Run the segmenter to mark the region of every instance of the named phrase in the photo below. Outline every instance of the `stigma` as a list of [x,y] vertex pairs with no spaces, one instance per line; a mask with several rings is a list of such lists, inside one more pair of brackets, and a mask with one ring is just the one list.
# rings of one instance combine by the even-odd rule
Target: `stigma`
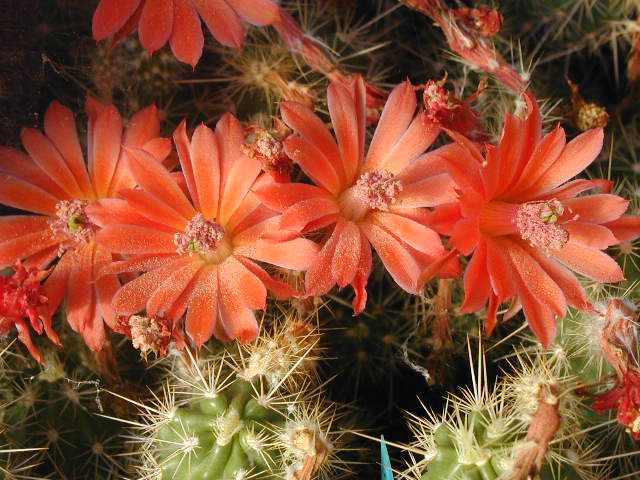
[[98,227],[90,221],[85,211],[89,202],[79,199],[73,200],[62,200],[56,204],[56,219],[50,224],[51,230],[55,233],[63,233],[74,242],[87,242],[91,241]]
[[176,233],[174,236],[174,242],[177,247],[177,253],[182,254],[187,253],[191,254],[212,252],[218,249],[225,234],[224,228],[218,223],[214,221],[206,220],[202,213],[198,213],[189,221],[184,233]]
[[355,184],[355,192],[358,199],[366,206],[372,209],[387,211],[390,205],[395,203],[398,195],[402,190],[402,184],[391,172],[380,170],[373,170],[373,171],[362,174]]
[[564,208],[561,202],[556,199],[545,201],[531,202],[520,205],[517,210],[515,215],[514,222],[522,239],[528,241],[531,246],[545,250],[554,250],[561,249],[569,240],[569,232],[557,222],[564,212]]

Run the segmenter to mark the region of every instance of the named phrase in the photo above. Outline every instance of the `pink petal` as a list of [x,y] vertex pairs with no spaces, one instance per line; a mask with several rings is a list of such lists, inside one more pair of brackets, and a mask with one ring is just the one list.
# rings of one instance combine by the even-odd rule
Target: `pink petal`
[[430,207],[453,202],[459,197],[456,191],[456,185],[448,173],[432,176],[418,182],[410,184],[403,184],[403,191],[398,195],[396,207],[407,208]]
[[152,271],[145,273],[129,282],[119,289],[113,298],[112,305],[115,311],[120,314],[129,315],[137,313],[143,310],[146,306],[148,300],[153,293],[171,273],[192,262],[191,257],[180,257]]
[[563,203],[566,209],[563,217],[573,218],[577,216],[576,220],[585,223],[605,223],[613,221],[619,218],[627,209],[629,201],[622,198],[616,195],[606,194],[601,194],[597,195],[592,195],[565,200]]
[[173,134],[173,138],[179,158],[182,171],[189,191],[192,198],[196,205],[198,205],[198,200],[196,186],[194,177],[191,157],[190,152],[190,144],[186,130],[186,120],[182,120],[176,129]]
[[612,245],[618,244],[618,240],[614,236],[608,228],[598,225],[587,223],[583,223],[579,221],[573,221],[561,226],[568,231],[571,242],[579,244],[583,246],[601,249],[605,249]]
[[273,182],[260,187],[253,191],[263,203],[274,210],[282,212],[296,203],[300,201],[315,198],[320,198],[333,199],[332,195],[324,189],[312,185],[300,183],[279,183]]
[[[413,121],[401,137],[389,150],[382,164],[382,168],[395,174],[399,173],[407,167],[416,157],[424,152],[433,142],[439,133],[439,129],[431,129],[425,127],[425,121],[420,114]],[[365,169],[370,170],[370,166],[367,164]]]
[[394,88],[389,96],[382,113],[369,148],[366,159],[366,168],[370,170],[379,169],[386,162],[390,150],[405,132],[413,119],[417,104],[416,95],[413,87],[409,81],[405,81]]
[[52,272],[46,280],[44,284],[45,295],[47,296],[48,300],[47,308],[49,317],[53,315],[62,301],[67,291],[69,275],[72,269],[76,267],[73,252],[66,252],[60,259],[58,263],[54,267]]
[[[96,315],[95,293],[93,287],[93,265],[94,249],[90,244],[79,249],[73,253],[74,268],[71,268],[68,280],[66,309],[67,319],[73,330],[80,333],[84,333],[86,324]],[[96,345],[89,345],[92,347]]]
[[122,119],[117,109],[112,105],[105,108],[99,113],[92,130],[92,144],[89,159],[89,168],[93,182],[94,188],[98,197],[107,197],[111,193],[110,189],[120,156],[122,135]]
[[624,280],[624,274],[616,262],[609,256],[597,249],[583,246],[578,244],[572,243],[570,238],[568,243],[561,249],[552,251],[552,255],[568,267],[585,276],[593,280],[607,283],[620,281]]
[[65,161],[85,197],[92,197],[93,191],[77,135],[75,119],[71,110],[54,100],[49,106],[45,114],[44,123],[45,132]]
[[340,177],[333,164],[325,155],[322,151],[317,149],[312,143],[302,137],[294,136],[290,136],[284,142],[284,150],[291,159],[300,166],[316,185],[322,187],[334,195],[338,195],[342,187]]
[[227,1],[240,17],[253,25],[262,26],[270,25],[276,22],[280,21],[280,11],[278,5],[270,0],[227,0]]
[[307,270],[316,258],[319,248],[314,242],[306,239],[299,238],[288,241],[276,243],[260,240],[250,244],[239,246],[234,249],[234,255],[238,255],[243,256],[293,270]]
[[203,268],[191,293],[185,323],[185,330],[193,342],[199,347],[213,335],[218,318],[218,274],[215,266],[211,265]]
[[94,14],[92,21],[92,29],[95,40],[99,41],[114,34],[123,27],[129,18],[135,11],[141,0],[101,0]]
[[60,234],[54,234],[48,227],[46,229],[23,235],[4,242],[0,243],[0,268],[13,265],[18,260],[23,259],[64,241],[66,237]]
[[514,177],[514,175],[520,164],[524,140],[523,133],[523,122],[518,118],[511,114],[507,114],[501,138],[496,149],[488,152],[487,159],[487,164],[485,168],[485,177],[487,181],[486,189],[486,193],[489,198],[494,198],[507,189]]
[[0,172],[0,203],[24,210],[55,216],[58,199],[54,197],[47,192],[34,185]]
[[315,262],[308,269],[305,276],[305,291],[308,297],[309,295],[318,296],[327,293],[336,283],[334,277],[332,268],[334,255],[337,243],[341,233],[344,223],[337,223],[330,237],[324,242]]
[[103,267],[99,273],[99,276],[106,275],[115,275],[130,272],[141,272],[154,270],[175,260],[179,257],[177,254],[151,255],[139,255],[127,260],[113,262]]
[[487,239],[484,243],[486,246],[486,265],[490,283],[493,291],[498,298],[505,300],[511,298],[516,295],[511,268],[508,262],[503,248],[490,239]]
[[120,199],[101,199],[91,203],[86,207],[85,211],[92,222],[101,227],[110,224],[129,224],[152,228],[170,233],[174,233],[175,229],[151,220],[140,214],[129,205],[127,201]]
[[117,253],[136,254],[171,253],[175,253],[177,247],[173,240],[172,234],[136,225],[126,225],[112,224],[106,226],[99,231],[96,236],[96,242],[113,252]]
[[531,201],[553,199],[563,200],[572,198],[585,191],[593,189],[598,189],[605,193],[611,190],[612,181],[601,179],[595,179],[591,180],[585,179],[578,179],[568,182],[561,186],[544,193],[526,199]]
[[173,0],[155,0],[151,1],[147,0],[142,9],[138,30],[139,39],[143,46],[148,52],[152,53],[161,48],[168,40],[171,34],[173,23]]
[[451,237],[451,244],[464,255],[469,255],[481,240],[481,235],[477,218],[469,218],[467,219],[463,219],[457,222]]
[[460,309],[460,313],[468,313],[478,311],[486,304],[490,291],[490,286],[487,269],[487,263],[486,242],[481,242],[476,249],[471,259],[466,267],[464,275],[464,290],[465,296],[464,301]]
[[515,184],[510,190],[505,198],[512,199],[527,198],[522,194],[531,188],[538,180],[541,176],[559,157],[566,145],[566,136],[564,130],[558,125],[553,131],[546,135],[540,140],[530,158],[528,158],[523,170],[517,179]]
[[337,174],[341,184],[345,183],[345,174],[339,150],[332,136],[322,120],[307,107],[297,102],[282,102],[280,105],[282,117],[286,124],[294,130],[311,144],[317,151],[322,152]]
[[360,230],[354,222],[345,222],[336,243],[335,250],[331,264],[333,277],[340,288],[344,287],[352,282],[358,272],[358,268],[360,263],[362,244]]
[[127,149],[130,169],[136,181],[141,188],[170,205],[177,211],[186,218],[190,219],[197,213],[169,172],[148,153],[140,149]]
[[238,48],[242,46],[244,35],[244,29],[238,16],[225,0],[191,0],[197,9],[200,15],[207,25],[213,36],[221,43],[226,46]]
[[417,282],[422,272],[422,269],[416,260],[409,252],[405,246],[385,230],[375,225],[364,223],[361,228],[373,247],[377,252],[386,268],[399,286],[410,293],[417,293]]
[[531,190],[534,193],[540,193],[552,189],[570,179],[581,172],[595,160],[602,148],[604,134],[602,128],[596,128],[583,133],[571,141],[564,149],[557,159],[535,183]]
[[120,197],[127,201],[130,208],[134,209],[138,213],[155,222],[163,224],[177,231],[183,231],[186,227],[188,220],[168,205],[153,195],[141,189],[125,189],[120,191]]
[[588,310],[592,307],[587,298],[586,292],[574,274],[552,257],[548,256],[545,252],[541,252],[534,248],[526,244],[522,243],[521,245],[541,266],[559,287],[563,292],[570,304],[582,310]]
[[498,245],[502,247],[511,264],[513,275],[521,278],[530,293],[535,296],[538,301],[550,309],[557,315],[561,317],[565,317],[567,308],[566,299],[563,292],[560,288],[533,257],[527,253],[527,251],[514,242],[501,241]]
[[31,128],[23,128],[21,135],[22,142],[25,148],[35,163],[62,189],[71,197],[78,198],[82,198],[83,194],[76,180],[64,159],[49,139],[39,131]]
[[204,44],[204,37],[201,26],[200,20],[193,5],[187,0],[174,0],[174,15],[173,30],[169,39],[170,45],[173,52],[177,59],[190,65],[194,68],[201,57]]
[[456,144],[449,144],[431,153],[441,157],[447,162],[448,170],[453,180],[459,188],[463,191],[473,190],[479,194],[484,195],[483,177],[482,175],[481,164],[476,161],[465,149]]
[[240,262],[264,284],[266,288],[274,294],[277,299],[286,299],[300,294],[295,288],[288,284],[277,280],[271,277],[266,271],[250,260],[242,257],[235,257]]
[[29,156],[18,150],[12,148],[0,146],[0,172],[7,174],[28,183],[32,184],[49,193],[50,195],[59,199],[64,199],[68,198],[68,194],[51,179],[45,172],[41,170]]
[[218,213],[220,182],[220,176],[219,155],[215,136],[213,131],[202,123],[193,133],[192,140],[189,151],[193,170],[193,176],[196,192],[192,192],[192,196],[198,199],[199,209],[207,219],[217,218]]
[[634,215],[623,215],[618,219],[604,224],[603,226],[607,227],[613,234],[619,242],[630,242],[640,237],[640,216]]
[[146,304],[146,312],[148,316],[154,316],[160,314],[166,314],[184,291],[188,288],[189,285],[204,265],[204,262],[192,261],[170,273],[151,295]]
[[444,251],[444,247],[438,234],[430,228],[415,221],[400,215],[392,213],[378,212],[373,212],[368,217],[371,221],[385,230],[399,240],[421,252],[429,255],[440,256]]
[[50,232],[50,218],[44,216],[24,215],[14,215],[10,216],[0,216],[0,243],[15,239],[26,235],[45,230]]
[[312,198],[313,199],[304,200],[295,204],[284,212],[281,218],[280,229],[289,230],[297,232],[305,231],[305,227],[313,221],[329,215],[337,214],[339,211],[334,199]]
[[[329,110],[339,149],[345,174],[345,182],[352,183],[355,179],[355,175],[364,159],[364,140],[366,115],[362,109],[356,107],[356,102],[347,88],[338,82],[331,82],[327,92],[327,99]],[[358,100],[360,106],[364,105],[364,87],[360,76],[356,80],[356,94],[360,96]]]

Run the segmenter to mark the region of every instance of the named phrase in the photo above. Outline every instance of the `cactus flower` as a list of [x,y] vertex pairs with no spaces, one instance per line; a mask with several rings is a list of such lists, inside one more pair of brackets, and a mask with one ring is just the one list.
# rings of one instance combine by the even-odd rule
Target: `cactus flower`
[[119,284],[115,274],[97,278],[98,270],[112,261],[111,253],[97,245],[94,240],[97,227],[86,215],[86,207],[99,198],[114,196],[120,188],[133,185],[133,180],[124,166],[126,155],[120,145],[142,148],[163,159],[170,150],[169,140],[158,138],[159,118],[155,106],[148,107],[134,116],[123,131],[123,121],[115,106],[104,106],[90,98],[86,104],[89,117],[88,138],[88,168],[85,163],[76,131],[75,121],[71,111],[54,100],[48,108],[44,120],[45,135],[32,127],[22,129],[22,142],[29,155],[12,148],[0,147],[0,203],[40,214],[4,216],[0,218],[0,267],[6,267],[22,259],[26,265],[43,267],[60,257],[44,285],[49,307],[43,315],[45,325],[51,325],[51,317],[65,296],[67,319],[72,328],[82,334],[87,345],[94,350],[100,350],[105,340],[104,321],[113,328],[116,318],[109,304]]
[[[295,235],[329,227],[317,261],[306,273],[305,285],[307,295],[323,295],[336,284],[341,288],[350,284],[356,293],[353,305],[355,314],[361,313],[366,303],[366,286],[372,264],[371,245],[377,251],[386,268],[397,283],[408,292],[417,293],[420,275],[425,269],[446,263],[447,254],[437,233],[431,229],[425,219],[429,213],[425,208],[453,201],[456,196],[444,163],[433,153],[422,155],[440,133],[440,127],[426,119],[424,114],[414,115],[417,103],[413,86],[408,80],[396,87],[387,102],[368,150],[365,156],[365,84],[358,76],[350,89],[334,81],[328,89],[328,103],[337,143],[320,118],[304,105],[294,102],[281,103],[283,121],[297,133],[284,140],[285,151],[316,184],[272,183],[261,186],[256,192],[261,200],[270,207],[283,212],[279,228]],[[445,274],[456,275],[456,265],[451,261],[444,269]]]
[[289,285],[275,280],[253,260],[262,261],[289,269],[304,270],[314,262],[318,249],[316,243],[299,238],[278,242],[264,240],[262,235],[276,227],[279,221],[275,211],[261,205],[249,189],[270,175],[260,176],[262,164],[240,151],[245,139],[242,125],[229,113],[218,122],[215,132],[204,125],[198,126],[189,142],[184,121],[173,134],[183,172],[173,175],[142,149],[130,149],[129,166],[139,188],[121,190],[120,195],[125,200],[111,199],[98,201],[89,211],[93,220],[103,227],[97,234],[97,242],[111,251],[130,256],[128,260],[113,263],[102,271],[103,275],[130,272],[146,272],[123,286],[114,296],[113,306],[119,314],[132,315],[146,309],[146,317],[163,316],[172,319],[171,331],[186,311],[185,330],[194,343],[200,346],[212,336],[225,340],[240,338],[244,343],[252,340],[259,334],[254,309],[265,309],[267,287],[281,297],[289,297],[297,292]]
[[639,216],[624,215],[629,202],[619,196],[605,193],[577,197],[581,192],[596,188],[610,189],[610,181],[580,179],[566,182],[594,161],[602,148],[603,132],[600,128],[589,130],[566,144],[564,130],[559,126],[545,136],[541,136],[541,118],[535,98],[527,94],[528,117],[525,122],[509,114],[498,146],[488,145],[485,157],[475,145],[459,135],[451,133],[458,142],[439,151],[460,189],[459,205],[461,218],[451,224],[451,242],[463,255],[473,254],[464,274],[465,298],[461,312],[476,312],[489,302],[485,328],[490,333],[496,325],[498,307],[504,301],[516,299],[521,303],[529,324],[543,344],[547,346],[553,341],[556,331],[556,316],[565,317],[568,303],[584,311],[592,308],[580,283],[570,269],[598,282],[617,282],[625,279],[618,264],[601,250],[640,235]]
[[195,67],[202,54],[204,40],[201,24],[202,19],[214,37],[224,45],[237,48],[241,47],[244,39],[244,29],[241,19],[258,26],[269,25],[280,20],[280,11],[276,3],[270,0],[161,0],[157,1],[137,0],[101,0],[93,16],[93,35],[97,42],[113,35],[119,38],[126,36],[137,28],[140,41],[145,49],[151,53],[163,47],[168,41],[176,58]]

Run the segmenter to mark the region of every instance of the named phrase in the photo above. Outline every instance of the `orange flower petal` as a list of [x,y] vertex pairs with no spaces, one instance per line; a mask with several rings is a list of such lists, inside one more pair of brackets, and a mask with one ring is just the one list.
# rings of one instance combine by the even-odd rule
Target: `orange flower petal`
[[214,332],[218,318],[218,275],[216,266],[206,266],[198,277],[191,293],[185,323],[185,330],[193,342],[199,347],[211,337]]
[[244,39],[244,29],[238,16],[234,10],[229,6],[225,0],[192,0],[200,15],[207,25],[209,30],[216,39],[224,45],[237,48],[241,47]]
[[474,312],[480,310],[486,303],[490,293],[490,285],[486,274],[487,272],[487,247],[486,242],[482,241],[478,246],[475,251],[465,270],[464,277],[464,287],[465,297],[462,305],[460,308],[460,313],[465,313]]
[[640,235],[640,216],[634,215],[622,215],[620,218],[611,222],[608,222],[603,225],[612,231],[613,235],[617,238],[618,242],[628,242],[637,239]]
[[55,234],[48,228],[26,234],[6,241],[0,244],[0,268],[2,268],[13,265],[16,261],[30,256],[50,247],[58,244],[66,239],[65,235]]
[[280,11],[278,5],[270,0],[227,0],[227,2],[236,12],[242,19],[254,25],[261,26],[270,25],[280,20]]
[[71,110],[54,100],[47,109],[44,120],[44,126],[45,132],[65,161],[81,190],[86,198],[91,198],[93,191],[78,138],[77,133],[75,120]]
[[344,287],[352,282],[357,274],[361,256],[362,242],[360,230],[355,223],[349,221],[344,223],[337,240],[331,264],[333,277],[340,288]]
[[204,37],[201,26],[200,20],[193,5],[187,0],[174,0],[174,15],[173,30],[169,39],[171,49],[177,59],[190,65],[194,68],[198,62],[202,54],[204,43]]
[[300,166],[303,171],[311,178],[314,183],[325,189],[335,195],[339,193],[342,187],[340,177],[333,164],[325,155],[322,151],[317,149],[312,143],[302,137],[294,136],[290,136],[284,142],[284,150],[291,159]]
[[619,218],[627,209],[629,201],[622,198],[616,195],[606,194],[599,194],[570,199],[562,201],[567,210],[564,216],[571,218],[577,216],[577,220],[584,223],[595,223],[599,224],[613,221]]
[[190,219],[187,219],[170,206],[160,199],[142,189],[124,189],[119,192],[120,197],[128,202],[129,207],[145,217],[157,223],[165,225],[177,231],[183,231]]
[[169,172],[148,153],[141,149],[133,148],[127,150],[130,169],[136,181],[140,187],[168,204],[187,219],[191,219],[196,213],[194,208]]
[[345,175],[347,185],[355,181],[355,175],[364,160],[364,140],[366,115],[364,111],[364,87],[362,79],[359,75],[355,80],[355,91],[358,98],[354,99],[345,85],[332,81],[327,91],[327,99],[330,115],[337,140]]
[[217,218],[218,213],[220,190],[220,170],[216,138],[212,130],[201,123],[194,131],[189,151],[196,191],[191,193],[193,198],[197,196],[198,200],[199,209],[207,219]]
[[111,192],[110,188],[120,156],[122,135],[122,119],[117,109],[112,104],[102,109],[98,114],[92,128],[92,137],[91,148],[89,156],[89,169],[92,178],[95,191],[98,197],[107,197]]
[[136,10],[141,0],[101,0],[93,16],[92,23],[92,29],[95,40],[99,41],[112,35],[122,28],[126,23],[129,18]]
[[101,245],[113,252],[130,254],[175,253],[177,248],[173,240],[173,235],[169,233],[163,232],[150,228],[143,227],[135,225],[122,225],[114,224],[103,227],[96,235],[96,241]]
[[160,314],[166,314],[175,302],[186,289],[203,266],[203,263],[198,261],[192,261],[170,273],[152,294],[149,298],[146,304],[146,312],[148,316],[154,316]]
[[329,215],[337,214],[339,211],[334,199],[315,198],[298,202],[284,212],[281,218],[280,229],[289,230],[297,232],[302,232],[308,224],[313,221]]
[[623,272],[617,263],[610,257],[599,250],[574,243],[569,238],[569,242],[561,249],[552,251],[551,255],[573,270],[593,280],[606,283],[621,281],[625,279]]
[[413,87],[409,81],[405,81],[394,88],[389,96],[382,113],[370,145],[366,158],[365,166],[369,170],[380,169],[387,160],[391,149],[405,132],[413,119],[417,104],[416,95]]
[[140,41],[145,49],[152,53],[161,48],[168,40],[171,34],[173,23],[173,0],[155,0],[147,1],[143,6],[138,28],[138,33]]

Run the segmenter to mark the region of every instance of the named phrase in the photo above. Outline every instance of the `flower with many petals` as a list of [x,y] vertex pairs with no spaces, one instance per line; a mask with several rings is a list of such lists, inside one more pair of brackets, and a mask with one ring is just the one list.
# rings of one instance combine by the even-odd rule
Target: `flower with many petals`
[[262,206],[250,189],[262,181],[261,164],[258,160],[250,158],[240,151],[245,139],[242,125],[229,113],[218,122],[215,132],[204,125],[198,126],[189,142],[184,121],[173,134],[182,167],[182,174],[171,174],[142,149],[131,149],[129,159],[130,170],[140,188],[123,190],[119,193],[124,200],[108,199],[97,202],[90,210],[91,218],[103,227],[97,235],[97,241],[110,251],[131,256],[128,260],[114,263],[103,270],[103,274],[118,274],[126,272],[146,272],[123,286],[114,297],[113,306],[119,314],[130,315],[146,310],[147,318],[159,316],[171,319],[171,330],[186,312],[185,330],[194,343],[200,346],[213,335],[224,340],[239,338],[244,342],[254,339],[259,331],[253,310],[265,308],[267,287],[280,297],[287,297],[297,293],[291,286],[273,279],[254,259],[290,269],[305,270],[315,259],[318,248],[312,241],[298,238],[282,242],[266,241],[262,236],[276,227],[279,221],[275,211]]
[[[362,312],[366,303],[366,286],[372,264],[371,245],[377,252],[385,266],[397,283],[408,292],[417,293],[420,275],[429,267],[435,270],[449,258],[438,235],[425,221],[429,212],[426,208],[453,201],[456,196],[444,162],[431,153],[421,155],[437,136],[441,128],[421,115],[414,116],[417,103],[413,86],[407,81],[395,88],[386,104],[368,151],[365,156],[365,85],[358,76],[350,89],[334,81],[328,89],[328,104],[337,142],[319,117],[304,105],[294,102],[281,103],[283,120],[298,134],[285,139],[285,151],[316,184],[272,183],[260,187],[256,192],[262,201],[269,206],[283,212],[279,228],[297,234],[330,227],[317,261],[306,273],[306,294],[321,295],[327,292],[336,284],[341,287],[351,284],[356,293],[353,304],[355,313]],[[455,273],[455,261],[447,264],[447,273]]]
[[101,0],[93,16],[93,36],[98,41],[114,35],[119,38],[126,36],[137,28],[140,41],[145,49],[151,53],[163,47],[168,41],[176,58],[195,67],[201,57],[204,43],[204,38],[201,26],[201,18],[215,38],[224,45],[237,48],[241,47],[244,39],[244,29],[241,19],[258,26],[269,25],[280,20],[280,11],[278,5],[271,0]]
[[88,171],[83,157],[72,111],[55,101],[48,107],[44,120],[45,134],[31,128],[23,128],[22,141],[28,155],[12,148],[0,147],[0,203],[40,214],[36,215],[12,215],[0,217],[0,267],[11,265],[18,260],[25,259],[25,265],[43,267],[60,257],[44,285],[49,310],[43,315],[45,325],[50,325],[51,317],[65,296],[67,317],[72,328],[82,334],[87,344],[94,350],[100,350],[105,339],[103,320],[113,328],[116,318],[110,306],[111,298],[119,286],[116,276],[97,277],[98,270],[112,261],[111,253],[97,245],[94,240],[97,227],[87,216],[86,209],[96,199],[115,195],[120,188],[133,185],[132,179],[124,165],[126,155],[120,145],[144,148],[163,158],[170,152],[170,141],[158,138],[159,120],[156,107],[149,107],[134,116],[123,131],[123,121],[115,107],[102,105],[91,98],[86,104],[89,117],[88,140]]
[[526,122],[508,114],[499,146],[488,145],[485,157],[474,144],[458,134],[450,133],[458,142],[440,150],[439,156],[447,162],[460,191],[457,218],[451,206],[443,207],[450,218],[442,233],[451,234],[451,243],[464,255],[473,254],[464,274],[465,299],[461,311],[466,312],[478,311],[488,302],[486,328],[490,333],[496,325],[498,307],[502,302],[515,298],[520,301],[529,324],[544,345],[549,345],[556,333],[556,316],[564,317],[568,303],[582,310],[591,308],[583,288],[570,269],[599,282],[617,282],[624,278],[620,266],[601,250],[640,235],[640,217],[624,214],[629,202],[618,196],[606,193],[583,196],[577,195],[593,188],[610,189],[609,181],[579,179],[566,182],[594,161],[602,148],[603,129],[593,129],[566,143],[564,130],[559,126],[543,137],[541,133],[541,118],[535,98],[527,94],[528,116]]

